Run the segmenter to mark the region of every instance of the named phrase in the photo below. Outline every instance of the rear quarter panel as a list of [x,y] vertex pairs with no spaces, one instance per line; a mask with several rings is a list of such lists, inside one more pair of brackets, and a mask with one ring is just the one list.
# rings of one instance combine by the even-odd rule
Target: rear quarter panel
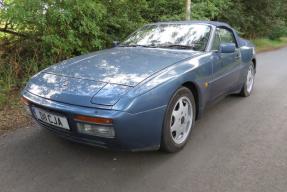
[[256,49],[254,45],[249,41],[241,38],[240,40],[241,48],[240,46],[241,58],[241,63],[242,67],[241,74],[242,80],[241,78],[242,83],[243,83],[246,77],[247,71],[250,64],[251,63],[254,61],[256,61]]

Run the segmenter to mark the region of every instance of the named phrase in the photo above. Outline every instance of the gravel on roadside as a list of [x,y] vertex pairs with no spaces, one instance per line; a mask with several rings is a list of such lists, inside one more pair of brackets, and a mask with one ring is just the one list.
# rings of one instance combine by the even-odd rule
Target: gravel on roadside
[[0,110],[0,135],[3,134],[8,131],[13,130],[14,130],[21,127],[25,127],[32,124],[31,118],[28,114],[27,116],[25,109],[20,105],[15,105],[17,106],[7,106]]

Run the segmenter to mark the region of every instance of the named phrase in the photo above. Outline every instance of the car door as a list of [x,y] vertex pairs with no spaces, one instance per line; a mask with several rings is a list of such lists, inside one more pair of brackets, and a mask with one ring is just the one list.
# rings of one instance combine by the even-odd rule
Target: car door
[[[239,71],[240,63],[240,52],[236,40],[232,31],[226,28],[217,28],[215,32],[213,41],[212,46],[212,69],[213,67],[212,82],[210,83],[211,89],[211,99],[213,100],[219,97],[232,91],[235,86],[239,80],[240,75]],[[233,53],[222,53],[219,51],[221,43],[234,43],[236,46],[236,51]]]

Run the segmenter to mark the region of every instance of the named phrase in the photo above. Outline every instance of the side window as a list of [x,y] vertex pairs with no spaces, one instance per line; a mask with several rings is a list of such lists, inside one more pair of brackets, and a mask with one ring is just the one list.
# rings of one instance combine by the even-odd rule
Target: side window
[[219,29],[216,29],[215,35],[213,40],[212,49],[213,50],[217,50],[215,51],[219,50],[220,42],[221,44],[219,33]]
[[215,34],[215,35],[212,46],[212,50],[219,50],[219,47],[221,43],[233,43],[237,45],[236,41],[232,32],[226,29],[222,28],[217,28]]
[[236,41],[232,32],[228,30],[223,28],[219,28],[219,33],[221,41],[221,43],[232,43],[236,44]]

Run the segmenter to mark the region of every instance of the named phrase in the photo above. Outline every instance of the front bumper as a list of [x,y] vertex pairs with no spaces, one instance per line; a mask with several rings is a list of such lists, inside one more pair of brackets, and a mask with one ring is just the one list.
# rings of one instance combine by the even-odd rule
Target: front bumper
[[[65,130],[40,121],[36,120],[41,126],[64,138],[77,142],[99,147],[120,150],[131,151],[154,150],[159,149],[160,145],[162,125],[166,106],[161,107],[134,114],[122,111],[100,109],[96,108],[91,108],[72,105],[49,100],[35,95],[24,90],[22,94],[29,102],[29,107],[36,107],[65,116],[68,120],[70,130]],[[104,138],[82,134],[77,131],[76,122],[73,120],[75,115],[84,115],[94,117],[113,118],[113,126],[116,134],[115,138]]]

